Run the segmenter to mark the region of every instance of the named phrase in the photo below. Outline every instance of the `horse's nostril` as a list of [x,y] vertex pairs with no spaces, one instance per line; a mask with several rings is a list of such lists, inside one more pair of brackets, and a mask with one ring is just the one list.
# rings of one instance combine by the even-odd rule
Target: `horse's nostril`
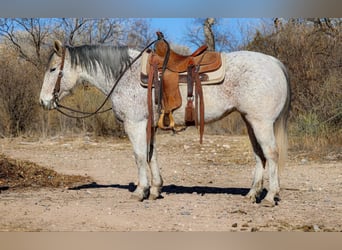
[[40,99],[39,104],[40,102],[40,106],[41,106],[45,109],[49,109],[49,104],[44,101],[45,100]]
[[41,107],[46,108],[46,104],[45,103],[41,98],[39,102],[40,106],[43,106]]

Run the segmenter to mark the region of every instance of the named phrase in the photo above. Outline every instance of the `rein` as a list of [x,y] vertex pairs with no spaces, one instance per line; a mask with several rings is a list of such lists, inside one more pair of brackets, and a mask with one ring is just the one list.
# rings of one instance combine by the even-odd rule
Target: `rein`
[[[138,56],[133,59],[130,63],[121,73],[115,82],[112,88],[100,106],[93,112],[86,112],[73,109],[69,107],[64,106],[60,104],[59,103],[58,95],[60,90],[61,78],[62,80],[63,74],[64,65],[65,59],[66,49],[65,45],[63,48],[62,55],[62,60],[59,71],[58,77],[53,91],[53,95],[54,101],[56,105],[56,110],[66,116],[72,118],[77,118],[75,119],[81,118],[81,119],[90,117],[94,115],[106,112],[111,110],[113,108],[109,108],[105,110],[101,110],[110,97],[114,91],[118,83],[126,72],[142,55],[146,50],[159,40],[164,38],[158,36],[158,39],[155,40],[149,44],[140,52]],[[64,111],[61,109],[63,109],[77,113],[81,114],[83,115],[77,116],[68,114]]]

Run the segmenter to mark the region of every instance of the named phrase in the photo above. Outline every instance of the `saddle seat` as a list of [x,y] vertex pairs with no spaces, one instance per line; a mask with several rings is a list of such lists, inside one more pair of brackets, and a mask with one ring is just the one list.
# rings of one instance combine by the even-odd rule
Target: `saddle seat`
[[[206,51],[208,47],[207,45],[203,45],[190,55],[186,56],[185,55],[181,55],[170,49],[170,52],[168,62],[166,68],[174,72],[182,73],[187,71],[189,66],[192,65],[199,67],[199,73],[210,72],[218,69],[221,65],[221,58],[220,53],[216,52],[212,52]],[[155,49],[155,53],[160,57],[158,61],[158,65],[160,68],[163,64],[167,51],[167,44],[162,42],[157,42]]]

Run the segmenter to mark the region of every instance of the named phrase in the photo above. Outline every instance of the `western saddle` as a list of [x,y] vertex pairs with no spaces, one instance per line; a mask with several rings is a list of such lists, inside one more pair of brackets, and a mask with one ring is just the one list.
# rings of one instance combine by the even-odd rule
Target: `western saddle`
[[[158,127],[164,129],[171,129],[175,131],[175,124],[172,112],[181,106],[182,100],[179,88],[179,83],[187,83],[187,104],[185,110],[185,122],[186,126],[195,125],[200,127],[200,143],[202,143],[204,128],[204,106],[202,86],[201,82],[209,80],[208,73],[217,71],[222,66],[222,62],[220,53],[206,51],[208,46],[204,45],[188,56],[181,55],[171,50],[168,43],[161,32],[157,32],[158,39],[155,45],[154,51],[148,50],[145,55],[146,59],[142,64],[141,82],[147,84],[148,92],[148,104],[149,116],[147,130],[148,143],[152,136],[153,130],[153,126],[152,91],[153,86],[155,90],[155,104],[158,105],[158,112],[160,116],[158,122]],[[223,81],[222,76],[218,81]],[[193,103],[195,100],[195,106]]]

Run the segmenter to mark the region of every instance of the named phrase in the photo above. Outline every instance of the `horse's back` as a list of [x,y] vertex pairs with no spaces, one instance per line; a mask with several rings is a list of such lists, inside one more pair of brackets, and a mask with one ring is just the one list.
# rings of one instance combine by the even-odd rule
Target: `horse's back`
[[[249,77],[258,77],[254,80],[262,82],[263,80],[273,80],[279,76],[284,74],[284,65],[277,59],[275,57],[258,52],[248,51],[235,51],[237,52],[225,53],[224,55],[226,59],[226,68],[227,76],[238,77],[239,75],[240,81],[245,80],[250,80]],[[263,82],[267,84],[267,81]]]

